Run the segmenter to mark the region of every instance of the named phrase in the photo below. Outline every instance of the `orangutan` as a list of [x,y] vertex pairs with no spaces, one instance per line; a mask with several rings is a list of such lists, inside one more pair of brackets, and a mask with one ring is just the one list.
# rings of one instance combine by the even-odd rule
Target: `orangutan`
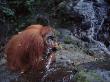
[[48,68],[50,67],[46,64],[50,64],[50,60],[53,61],[55,60],[55,54],[54,54],[56,50],[56,46],[58,46],[55,39],[54,33],[54,29],[49,26],[37,25],[33,25],[29,26],[24,30],[13,36],[9,41],[6,46],[5,51],[7,58],[7,64],[10,69],[15,71],[19,71],[19,72],[23,73],[29,70],[41,70],[46,67]]

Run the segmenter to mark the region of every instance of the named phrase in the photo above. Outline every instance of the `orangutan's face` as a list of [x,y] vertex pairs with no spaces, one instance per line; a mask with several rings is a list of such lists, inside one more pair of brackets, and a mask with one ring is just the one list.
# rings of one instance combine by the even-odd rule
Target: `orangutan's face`
[[51,32],[47,34],[46,39],[47,51],[47,55],[51,54],[52,52],[56,52],[57,48],[58,48],[58,44],[56,39],[54,33],[51,33]]

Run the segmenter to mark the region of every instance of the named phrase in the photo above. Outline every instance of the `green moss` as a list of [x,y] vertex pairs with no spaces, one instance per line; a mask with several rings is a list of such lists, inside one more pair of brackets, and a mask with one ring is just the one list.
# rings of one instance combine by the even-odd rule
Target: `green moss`
[[94,70],[90,71],[87,72],[83,70],[81,71],[75,75],[75,81],[78,82],[92,82],[96,81],[100,82],[104,82],[98,74],[94,71],[92,71]]
[[67,36],[65,37],[64,38],[64,43],[67,44],[71,44],[73,42],[71,38],[72,37]]
[[77,74],[76,73],[75,80],[78,82],[89,82],[86,78],[85,72],[82,71],[80,72]]
[[58,37],[61,35],[61,32],[60,32],[56,30],[55,31],[55,36]]

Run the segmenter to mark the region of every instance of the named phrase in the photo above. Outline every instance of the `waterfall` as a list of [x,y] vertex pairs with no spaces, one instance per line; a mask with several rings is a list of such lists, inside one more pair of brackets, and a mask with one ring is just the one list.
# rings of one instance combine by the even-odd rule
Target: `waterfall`
[[[94,5],[96,3],[92,1],[87,1],[81,0],[77,3],[78,4],[73,7],[75,12],[78,12],[79,14],[84,16],[84,21],[83,19],[82,24],[85,23],[90,23],[90,27],[88,27],[87,34],[86,36],[92,39],[95,37],[96,37],[96,36],[101,28],[102,25],[106,16],[107,12],[106,8],[102,5],[102,7],[98,7]],[[100,0],[98,0],[97,3],[103,4],[101,3],[105,4],[103,0],[98,1]]]

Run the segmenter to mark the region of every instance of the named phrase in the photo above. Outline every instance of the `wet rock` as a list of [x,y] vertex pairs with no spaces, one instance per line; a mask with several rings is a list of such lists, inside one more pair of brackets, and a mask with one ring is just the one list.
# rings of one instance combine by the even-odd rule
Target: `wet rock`
[[58,14],[62,22],[63,23],[60,23],[62,26],[67,28],[70,29],[74,36],[77,36],[75,37],[79,38],[84,41],[89,42],[92,40],[96,40],[100,41],[106,45],[107,48],[110,44],[109,36],[110,38],[109,29],[109,6],[106,2],[105,0],[72,0],[70,1],[64,1],[64,2],[63,6],[59,4],[60,5],[59,9],[59,13]]
[[[95,82],[93,81],[98,82],[108,82],[110,81],[109,76],[109,71],[106,70],[110,70],[109,63],[108,61],[103,63],[101,61],[106,59],[106,56],[109,60],[110,55],[109,51],[108,50],[104,44],[100,42],[95,40],[87,41],[83,41],[80,39],[72,35],[71,34],[71,38],[70,36],[71,33],[72,32],[66,29],[65,29],[61,29],[57,31],[62,32],[60,36],[62,36],[58,39],[62,39],[62,40],[59,40],[63,42],[61,43],[63,44],[59,44],[63,47],[62,48],[61,50],[57,52],[56,57],[56,64],[57,64],[64,67],[69,68],[77,68],[77,69],[79,72],[75,75],[74,80],[76,81],[83,82],[81,81],[86,82],[86,81],[90,82]],[[66,36],[70,37],[71,39],[73,41],[69,44],[65,44],[63,39],[62,37],[65,37]],[[87,72],[82,73],[82,74],[81,76],[80,71],[84,71],[82,70],[87,69]],[[95,72],[92,72],[90,71],[94,71],[95,69]],[[102,69],[103,69],[105,70],[102,71]],[[65,30],[67,31],[65,32],[64,30]],[[97,61],[100,60],[99,62]],[[99,69],[101,70],[97,70],[98,69]],[[109,56],[107,56],[108,54]],[[78,73],[78,77],[77,75]]]
[[[70,66],[74,67],[74,65],[76,65],[86,62],[95,61],[95,59],[85,53],[86,52],[82,51],[86,49],[85,45],[86,47],[86,42],[84,42],[77,38],[72,35],[70,34],[72,34],[69,30],[65,29],[56,29],[61,33],[60,36],[62,36],[58,39],[61,41],[60,46],[63,48],[57,52],[56,57],[56,63],[60,64],[66,67],[72,67]],[[68,39],[63,37],[70,37],[71,42],[69,44],[65,43],[65,38],[66,40]]]
[[2,65],[6,63],[6,59],[2,58],[1,60],[0,58],[0,65]]
[[86,45],[89,45],[86,47],[88,52],[91,54],[93,54],[93,56],[94,56],[100,59],[100,58],[104,59],[105,58],[109,58],[110,56],[110,52],[103,43],[102,43],[98,41],[94,41],[92,42]]
[[[75,49],[76,50],[77,49],[78,51],[78,48],[80,52],[81,50],[79,49],[81,49],[86,53],[90,55],[100,59],[101,57],[101,59],[108,58],[110,57],[110,52],[102,42],[94,40],[90,40],[87,38],[88,39],[84,38],[82,38],[86,40],[84,41],[83,39],[83,41],[80,39],[72,35],[70,34],[72,34],[71,31],[70,31],[66,29],[59,29],[61,30],[57,30],[62,34],[60,34],[60,38],[58,39],[62,39],[59,41],[63,42],[62,47],[64,47],[64,49],[63,51],[62,49],[61,53],[62,51],[63,55],[66,54],[68,54],[69,57],[69,54],[71,54],[70,59],[73,57],[73,61],[75,57],[72,56],[73,53],[75,53],[70,51],[69,52],[70,53],[66,53],[65,51],[63,54],[63,52],[65,50],[67,50],[67,51],[68,52],[69,49],[70,50],[72,50],[73,49],[74,52],[74,50]],[[66,40],[68,39],[63,37],[71,37],[69,38],[70,40],[69,39],[70,43],[68,44],[65,43],[65,38]],[[67,56],[66,58],[68,58]]]
[[110,46],[109,44],[108,50],[110,51]]
[[109,17],[106,19],[105,20],[102,26],[102,27],[99,31],[98,35],[97,36],[97,40],[102,42],[107,46],[105,47],[109,47],[110,43],[110,27],[109,23],[110,23]]
[[[88,0],[90,1],[86,0],[77,0],[75,1],[73,0],[69,2],[68,1],[65,7],[65,11],[67,12],[63,12],[68,15],[68,17],[72,18],[74,19],[69,21],[74,21],[75,23],[77,18],[78,20],[80,19],[82,20],[78,21],[78,24],[80,24],[80,27],[77,25],[76,24],[77,28],[75,29],[79,29],[80,28],[81,30],[80,34],[81,32],[85,32],[86,34],[85,36],[93,38],[93,37],[97,38],[94,36],[98,34],[97,33],[101,27],[102,22],[103,24],[103,19],[106,18],[107,14],[107,6],[105,2],[103,1],[105,0],[99,0],[101,1],[97,0]],[[72,23],[71,25],[73,25]],[[66,18],[65,19],[66,21]]]
[[36,72],[33,71],[33,70],[24,74],[19,74],[19,73],[8,70],[6,66],[4,65],[0,65],[0,82],[74,82],[74,75],[75,75],[77,71],[73,68],[69,68],[56,65],[55,65],[49,69],[48,70],[44,70]]
[[77,71],[74,69],[67,68],[63,67],[58,67],[55,69],[50,69],[47,73],[43,78],[43,82],[52,82],[50,81],[55,82],[74,82],[74,75],[75,75]]
[[14,82],[18,79],[19,75],[19,74],[9,71],[5,65],[0,65],[0,82],[12,82],[14,79]]
[[61,51],[57,52],[56,58],[56,62],[59,63],[60,63],[64,66],[68,67],[69,66],[67,65],[72,66],[74,67],[74,65],[76,65],[86,62],[94,61],[95,59],[85,53],[81,50],[79,50],[81,49],[76,46],[70,46],[73,44],[65,44],[67,45],[63,45],[63,49]]
[[[57,35],[59,42],[63,42],[64,40],[67,40],[67,37],[69,39],[70,42],[72,36],[74,36],[72,35],[72,32],[66,29],[57,29],[57,31],[59,34],[57,34]],[[71,43],[71,42],[70,43]]]
[[[68,21],[73,21],[68,27],[71,31],[74,36],[84,41],[85,42],[89,42],[86,45],[88,49],[89,53],[97,55],[97,57],[105,57],[105,55],[106,53],[106,56],[110,56],[110,53],[108,49],[107,48],[109,47],[110,43],[109,35],[110,37],[109,30],[109,25],[108,25],[107,29],[103,24],[107,21],[104,21],[107,19],[107,15],[109,7],[105,1],[103,0],[75,0],[77,1],[72,0],[71,1],[67,1],[67,3],[65,3],[65,6],[63,6],[65,12],[61,12],[65,15],[64,16],[66,15],[65,20]],[[73,38],[72,40],[68,40],[68,38],[66,38],[66,43],[70,43],[74,42]],[[76,24],[75,20],[76,22],[76,19],[80,19],[82,20],[78,20]],[[66,34],[62,32],[62,34],[66,35]],[[71,17],[72,19],[72,20],[70,19]],[[69,36],[68,36],[68,37],[72,38]],[[70,20],[67,19],[69,18]],[[64,20],[63,23],[64,25]],[[110,23],[106,23],[108,24]]]
[[110,81],[109,77],[110,79],[109,73],[110,75],[110,71],[107,71],[98,69],[96,70],[91,70],[87,71],[83,70],[79,71],[76,75],[76,80],[74,81],[83,82],[109,82]]

